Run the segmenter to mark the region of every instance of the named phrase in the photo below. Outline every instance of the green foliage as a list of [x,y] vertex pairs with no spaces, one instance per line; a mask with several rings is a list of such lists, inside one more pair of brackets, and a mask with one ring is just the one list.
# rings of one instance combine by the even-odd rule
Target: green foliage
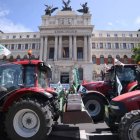
[[140,44],[137,45],[139,46],[134,47],[132,50],[133,54],[132,58],[137,64],[140,60]]

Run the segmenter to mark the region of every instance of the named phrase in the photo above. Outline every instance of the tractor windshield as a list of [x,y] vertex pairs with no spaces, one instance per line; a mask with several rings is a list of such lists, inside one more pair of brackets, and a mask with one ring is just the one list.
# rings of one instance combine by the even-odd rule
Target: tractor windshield
[[22,67],[21,65],[11,64],[3,64],[5,65],[1,65],[0,68],[0,89],[6,90],[10,91],[16,89],[21,85],[23,85],[22,74]]
[[134,68],[128,67],[122,67],[124,68],[119,69],[121,68],[116,69],[116,73],[118,77],[121,82],[129,82],[137,80],[136,79],[136,70]]
[[132,67],[116,67],[114,72],[114,69],[109,70],[106,74],[105,72],[105,76],[104,81],[113,81],[115,78],[115,71],[116,73],[116,74],[118,77],[121,83],[128,83],[132,81],[135,81],[136,79],[136,70]]

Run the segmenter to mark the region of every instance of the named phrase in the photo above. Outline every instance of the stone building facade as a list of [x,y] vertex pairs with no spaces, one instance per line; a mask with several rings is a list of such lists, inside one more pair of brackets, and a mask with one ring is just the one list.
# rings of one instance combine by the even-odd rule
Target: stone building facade
[[39,27],[39,32],[28,32],[10,33],[6,33],[0,32],[0,43],[6,47],[12,52],[10,56],[4,57],[6,56],[1,56],[1,59],[9,59],[12,61],[22,59],[27,59],[27,50],[31,48],[33,52],[32,59],[38,59],[48,62],[52,67],[52,82],[55,83],[59,81],[63,83],[70,83],[72,80],[72,71],[74,67],[77,67],[80,73],[80,80],[85,80],[90,81],[95,80],[97,75],[100,74],[101,69],[103,69],[105,63],[109,65],[113,65],[113,58],[117,58],[125,63],[132,63],[132,53],[131,49],[140,43],[140,32],[136,31],[105,31],[95,30],[93,25],[91,23],[91,14],[87,13],[88,14],[79,15],[74,11],[58,11],[56,15],[52,16],[48,15],[42,15],[42,23]]

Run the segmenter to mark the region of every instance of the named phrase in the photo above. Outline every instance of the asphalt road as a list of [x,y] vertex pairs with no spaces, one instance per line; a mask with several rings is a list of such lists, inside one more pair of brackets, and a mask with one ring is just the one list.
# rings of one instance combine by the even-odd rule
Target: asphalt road
[[50,140],[59,140],[57,139],[65,140],[119,140],[117,133],[112,133],[110,130],[104,122],[96,124],[92,124],[86,123],[88,124],[69,125],[59,125],[55,126],[51,134],[48,138]]
[[[112,134],[112,133],[105,123],[103,122],[101,123],[93,124],[89,123],[83,124],[72,125],[64,124],[66,125],[61,124],[54,126],[54,127],[50,135],[46,140],[119,140],[117,134]],[[5,138],[6,137],[1,135],[3,134],[0,134],[0,140],[9,140]]]

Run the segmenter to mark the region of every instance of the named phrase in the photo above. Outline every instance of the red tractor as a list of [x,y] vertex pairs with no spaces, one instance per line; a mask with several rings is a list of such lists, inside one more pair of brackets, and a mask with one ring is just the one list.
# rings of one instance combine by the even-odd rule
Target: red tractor
[[53,122],[58,116],[59,110],[57,95],[52,89],[49,89],[48,85],[48,73],[50,73],[50,69],[46,64],[41,61],[37,60],[28,60],[24,61],[20,61],[11,63],[0,64],[0,105],[1,109],[0,112],[1,117],[4,121],[3,125],[9,138],[13,140],[16,139],[20,140],[32,138],[33,139],[43,139],[45,134],[49,134],[52,128]]
[[[0,124],[1,129],[5,131],[7,136],[12,140],[44,140],[50,133],[52,129],[54,123],[62,114],[62,123],[72,123],[76,124],[84,121],[87,122],[92,122],[87,112],[82,110],[83,106],[80,94],[67,95],[63,94],[59,95],[54,89],[49,88],[49,79],[51,74],[51,70],[49,66],[45,63],[39,60],[26,60],[24,61],[20,61],[9,63],[0,64],[0,110],[1,126]],[[79,121],[79,114],[81,119]]]
[[[82,86],[88,91],[84,94],[83,95],[83,101],[87,110],[92,117],[94,121],[98,121],[103,120],[104,115],[105,111],[105,105],[109,103],[111,100],[113,98],[121,94],[137,89],[137,65],[133,64],[125,64],[124,66],[120,65],[115,65],[110,68],[104,75],[103,81],[97,81],[88,83],[84,83]],[[117,76],[122,86],[122,88],[121,93],[118,93],[117,88],[117,83],[116,76]]]
[[118,130],[118,133],[121,140],[140,140],[140,90],[134,90],[136,91],[129,92],[127,93],[114,98],[115,99],[112,99],[109,106],[106,106],[105,117],[105,121],[109,127],[113,130]]

